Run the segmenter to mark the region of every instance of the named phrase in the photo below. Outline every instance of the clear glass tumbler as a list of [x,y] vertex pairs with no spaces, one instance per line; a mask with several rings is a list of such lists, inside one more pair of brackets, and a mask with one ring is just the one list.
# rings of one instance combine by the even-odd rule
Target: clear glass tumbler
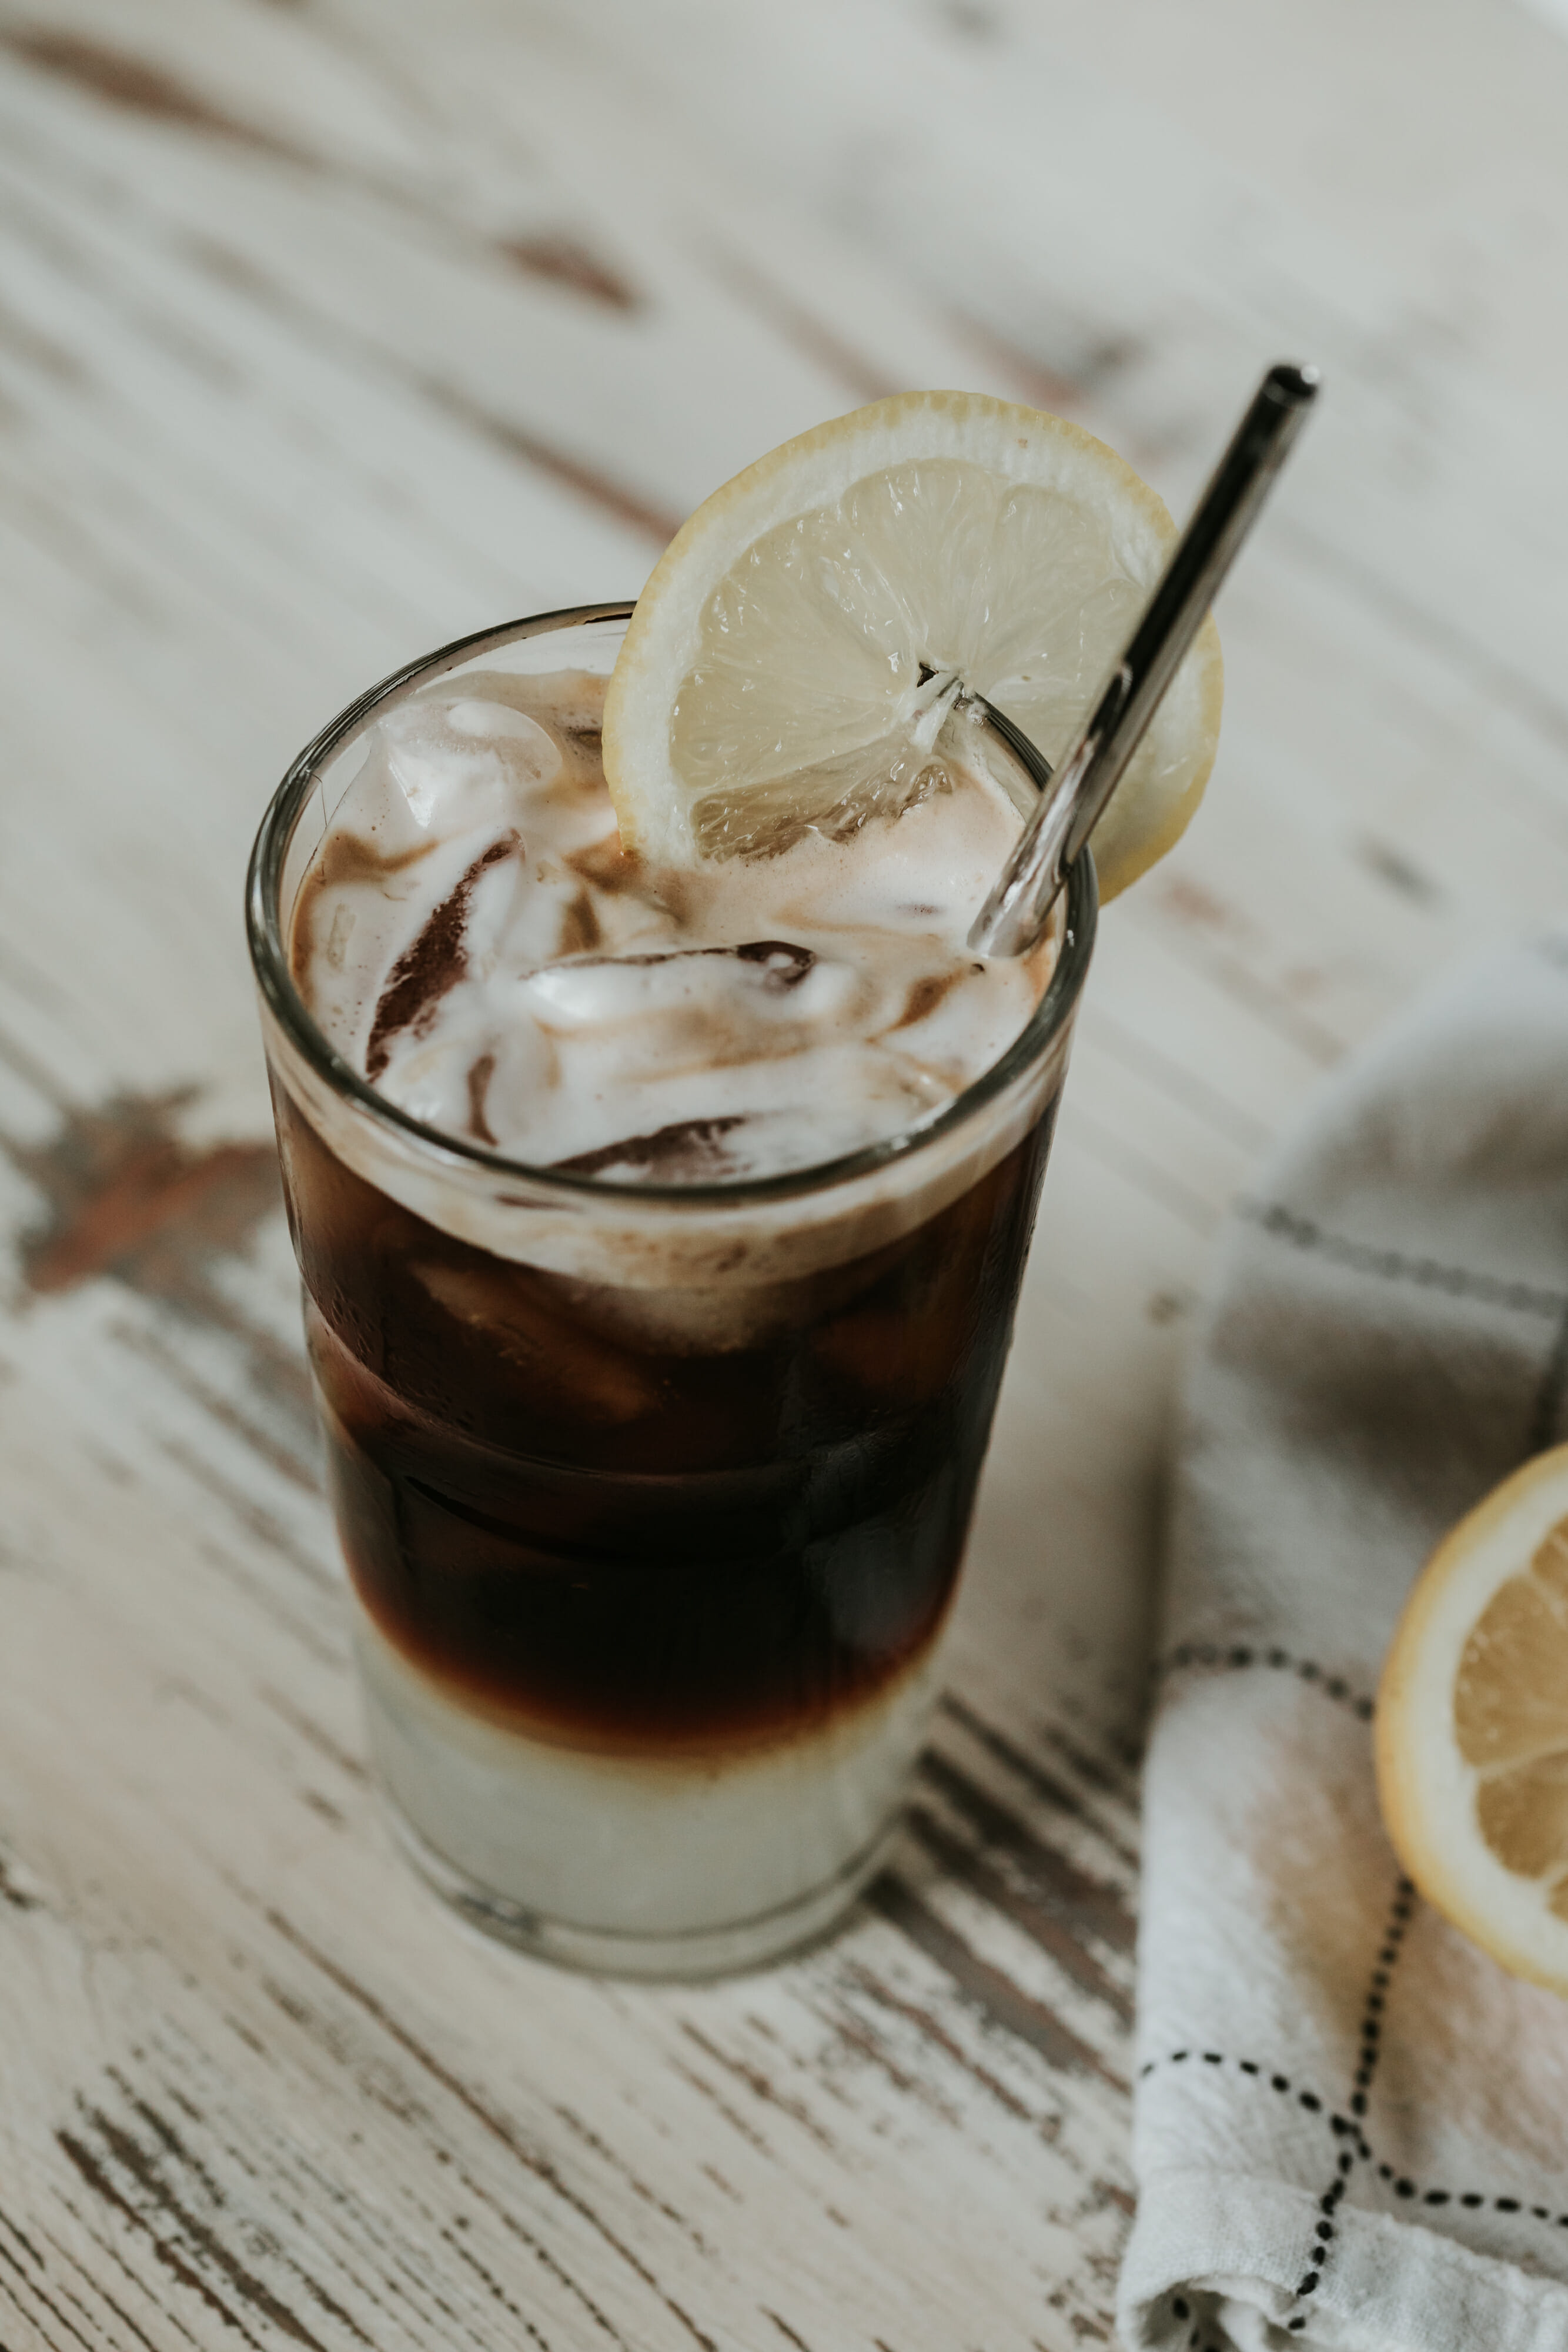
[[370,1743],[400,1840],[428,1882],[477,1926],[563,1963],[619,1973],[683,1977],[758,1964],[825,1927],[878,1865],[923,1736],[998,1389],[1096,915],[1092,866],[1083,857],[1059,908],[1056,962],[1042,1002],[1012,1048],[943,1114],[917,1129],[817,1167],[772,1179],[664,1188],[539,1171],[420,1124],[368,1087],[317,1029],[291,978],[287,947],[294,901],[378,719],[439,678],[612,667],[629,606],[549,614],[469,637],[409,667],[352,704],[293,764],[262,822],[248,881],[248,924],[332,1501],[347,1563]]

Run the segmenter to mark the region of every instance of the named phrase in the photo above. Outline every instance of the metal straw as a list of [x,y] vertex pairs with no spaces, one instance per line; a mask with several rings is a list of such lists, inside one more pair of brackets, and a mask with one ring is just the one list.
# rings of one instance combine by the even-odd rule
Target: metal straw
[[[978,953],[1018,956],[1034,947],[1073,861],[1086,845],[1267,495],[1319,389],[1315,368],[1279,362],[1268,371],[1176,546],[1129,644],[1103,686],[1083,727],[1017,844],[969,933],[968,946]],[[1001,716],[986,707],[992,724]]]

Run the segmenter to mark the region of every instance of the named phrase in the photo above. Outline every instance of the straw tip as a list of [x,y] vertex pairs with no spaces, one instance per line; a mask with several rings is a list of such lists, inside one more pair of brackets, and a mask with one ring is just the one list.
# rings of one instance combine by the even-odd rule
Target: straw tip
[[1266,389],[1275,397],[1291,405],[1305,405],[1316,396],[1322,383],[1321,371],[1312,363],[1281,362],[1270,367],[1265,379]]

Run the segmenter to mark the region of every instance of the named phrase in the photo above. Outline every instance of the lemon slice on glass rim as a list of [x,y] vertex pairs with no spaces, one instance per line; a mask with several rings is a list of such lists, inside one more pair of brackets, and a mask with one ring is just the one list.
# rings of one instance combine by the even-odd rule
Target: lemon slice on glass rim
[[[1166,505],[1113,450],[1065,419],[979,395],[936,392],[904,394],[821,425],[777,449],[715,492],[677,533],[641,594],[607,693],[604,767],[624,845],[652,860],[676,864],[771,852],[811,828],[836,838],[924,796],[943,776],[936,735],[953,677],[993,701],[1055,765],[1148,598],[1176,533]],[[1223,682],[1218,635],[1210,618],[1186,658],[1092,840],[1103,897],[1115,895],[1174,844],[1200,800],[1217,749]]]
[[1461,1521],[1438,1548],[1412,1589],[1385,1664],[1377,1706],[1375,1738],[1379,1790],[1388,1832],[1409,1875],[1435,1907],[1513,1973],[1568,1994],[1568,1445],[1532,1459]]

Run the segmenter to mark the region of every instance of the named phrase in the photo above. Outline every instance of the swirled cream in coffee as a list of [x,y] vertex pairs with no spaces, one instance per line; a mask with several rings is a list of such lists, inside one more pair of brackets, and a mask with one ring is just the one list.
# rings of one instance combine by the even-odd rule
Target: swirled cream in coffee
[[310,1009],[331,1042],[385,1097],[431,1126],[537,1166],[630,1182],[701,1182],[764,1176],[820,1163],[929,1121],[995,1061],[1022,1029],[1044,986],[1047,961],[977,959],[964,945],[969,924],[1019,826],[1019,814],[993,782],[933,767],[925,797],[836,841],[808,831],[773,855],[678,870],[639,865],[622,854],[598,753],[604,681],[578,672],[540,678],[475,674],[393,708],[371,734],[362,768],[339,804],[297,907],[293,966]]

